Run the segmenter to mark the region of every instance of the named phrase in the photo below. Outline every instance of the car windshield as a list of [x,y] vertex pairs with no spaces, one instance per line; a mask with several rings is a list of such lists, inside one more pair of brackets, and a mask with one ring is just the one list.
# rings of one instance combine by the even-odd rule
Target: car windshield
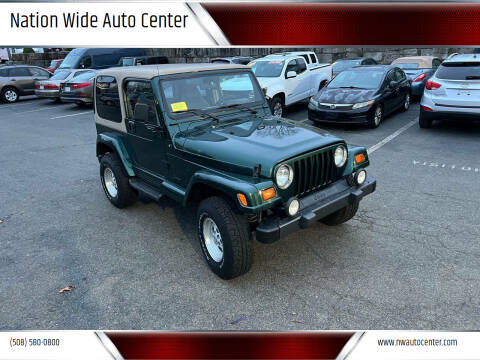
[[284,65],[284,61],[280,60],[270,60],[268,61],[256,61],[252,63],[251,67],[254,74],[258,77],[278,77],[281,75]]
[[83,53],[80,49],[74,49],[68,54],[58,68],[62,69],[71,68],[76,68],[81,57]]
[[63,80],[67,78],[69,76],[70,72],[71,71],[65,70],[57,70],[54,75],[49,79],[52,80]]
[[418,63],[396,63],[395,66],[400,67],[402,69],[418,69],[420,67]]
[[86,81],[90,80],[95,77],[95,72],[90,71],[86,71],[74,77],[71,81],[72,82],[77,82]]
[[123,58],[122,61],[122,66],[134,66],[135,64],[135,58]]
[[480,62],[448,62],[442,64],[438,69],[435,75],[438,79],[455,80],[480,80]]
[[342,61],[337,61],[337,62],[333,64],[333,71],[336,72],[340,72],[344,70],[348,69],[354,66],[359,65],[361,64],[361,60],[340,60]]
[[209,75],[198,75],[193,77],[165,80],[161,80],[161,89],[169,112],[173,114],[196,110],[208,111],[210,112],[220,108],[236,105],[255,103],[261,102],[264,98],[263,94],[254,82],[253,74],[245,72],[241,73],[233,73],[220,73]]
[[340,88],[344,87],[349,88],[374,89],[379,87],[384,75],[383,71],[368,71],[348,70],[340,73],[328,84],[328,88]]

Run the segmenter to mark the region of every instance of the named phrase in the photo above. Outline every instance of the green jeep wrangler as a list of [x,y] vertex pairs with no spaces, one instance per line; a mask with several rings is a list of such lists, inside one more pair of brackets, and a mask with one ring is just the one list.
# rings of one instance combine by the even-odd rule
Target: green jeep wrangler
[[99,160],[101,182],[106,195],[112,204],[120,208],[133,204],[140,197],[157,201],[164,195],[184,205],[190,202],[198,203],[197,224],[199,241],[205,258],[210,268],[223,279],[230,279],[245,273],[250,269],[253,261],[253,235],[260,242],[268,243],[320,221],[329,225],[341,224],[354,216],[363,197],[375,190],[376,181],[366,175],[365,167],[370,165],[365,147],[349,146],[341,139],[323,133],[318,129],[289,120],[273,117],[263,92],[250,68],[240,65],[194,64],[171,64],[108,69],[98,72],[95,87],[95,117],[97,133],[97,156]]

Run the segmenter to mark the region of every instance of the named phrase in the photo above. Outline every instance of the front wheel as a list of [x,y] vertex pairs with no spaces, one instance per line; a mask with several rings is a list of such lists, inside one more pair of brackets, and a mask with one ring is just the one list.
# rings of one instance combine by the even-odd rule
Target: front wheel
[[3,89],[0,95],[2,101],[8,103],[13,103],[17,101],[18,101],[19,95],[18,90],[12,87],[7,87]]
[[357,211],[359,206],[358,202],[355,204],[350,204],[343,208],[339,210],[320,220],[322,222],[327,225],[332,226],[338,225],[348,221],[349,220],[354,217]]
[[379,126],[383,119],[383,108],[381,104],[378,104],[375,109],[373,114],[371,115],[369,120],[368,125],[371,128],[376,128]]
[[222,197],[213,197],[205,199],[201,202],[198,209],[197,218],[198,236],[203,254],[211,270],[221,278],[227,280],[234,278],[248,272],[252,265],[253,261],[253,243],[247,219],[235,211],[230,203]]
[[278,117],[282,117],[285,109],[284,101],[278,96],[276,96],[271,100],[270,105],[271,111],[273,116]]

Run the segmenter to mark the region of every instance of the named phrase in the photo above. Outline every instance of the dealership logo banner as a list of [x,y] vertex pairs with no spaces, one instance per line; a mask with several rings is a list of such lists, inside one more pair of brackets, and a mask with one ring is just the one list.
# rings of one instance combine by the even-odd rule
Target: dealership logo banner
[[76,47],[121,46],[154,47],[253,46],[391,45],[430,46],[454,45],[463,46],[478,46],[480,42],[480,3],[418,3],[414,2],[356,3],[232,3],[216,2],[212,3],[152,2],[64,2],[45,2],[25,3],[8,2],[0,4],[0,31],[2,35],[1,46],[61,46]]
[[478,345],[480,338],[480,332],[403,331],[356,331],[268,332],[193,332],[113,331],[103,332],[81,331],[20,331],[18,332],[0,332],[0,360],[79,359],[117,360],[126,359],[162,359],[205,360],[209,359],[280,360],[409,360],[480,360]]

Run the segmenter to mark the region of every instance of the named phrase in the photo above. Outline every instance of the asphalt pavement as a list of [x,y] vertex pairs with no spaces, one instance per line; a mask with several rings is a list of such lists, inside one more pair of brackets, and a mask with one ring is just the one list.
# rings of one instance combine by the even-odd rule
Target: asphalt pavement
[[[101,188],[95,149],[96,132],[91,109],[30,98],[14,104],[0,104],[0,329],[124,329],[211,330],[392,329],[478,329],[480,325],[480,196],[479,123],[443,122],[427,130],[417,127],[418,104],[413,104],[408,112],[390,115],[378,129],[343,126],[321,126],[324,130],[370,149],[369,174],[377,178],[377,191],[362,201],[357,216],[344,225],[333,227],[317,224],[270,245],[255,243],[255,261],[250,273],[231,281],[222,281],[211,272],[204,261],[195,234],[195,208],[183,208],[166,198],[159,205],[138,203],[121,211],[107,201]],[[305,103],[290,107],[286,117],[308,123]],[[58,293],[65,286],[74,286],[73,291]]]

